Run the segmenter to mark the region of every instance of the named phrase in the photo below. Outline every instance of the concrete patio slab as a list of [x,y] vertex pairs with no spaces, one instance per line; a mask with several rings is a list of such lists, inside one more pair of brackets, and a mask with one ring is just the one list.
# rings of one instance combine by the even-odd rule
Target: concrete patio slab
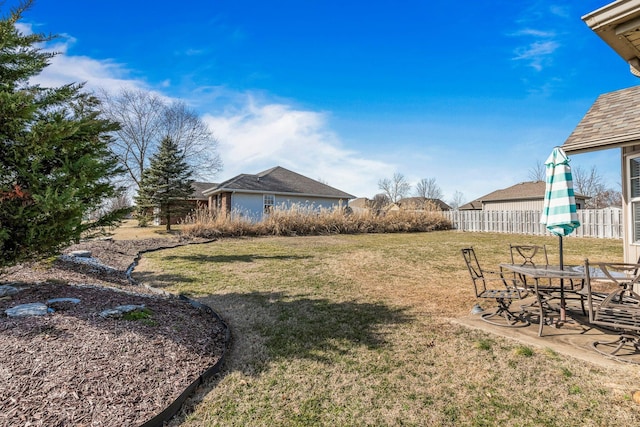
[[[620,367],[625,366],[640,370],[640,366],[612,359],[597,352],[591,346],[593,342],[598,340],[611,341],[617,339],[617,333],[607,330],[590,326],[587,318],[581,315],[578,307],[571,307],[569,312],[571,317],[576,320],[558,327],[544,325],[542,338],[538,336],[538,327],[537,318],[533,319],[531,325],[524,327],[502,327],[490,324],[482,319],[480,314],[472,314],[453,320],[453,323],[480,330],[517,341],[530,346],[534,346],[543,349],[550,349],[558,353],[572,357],[604,367]],[[640,361],[640,354],[636,360]]]

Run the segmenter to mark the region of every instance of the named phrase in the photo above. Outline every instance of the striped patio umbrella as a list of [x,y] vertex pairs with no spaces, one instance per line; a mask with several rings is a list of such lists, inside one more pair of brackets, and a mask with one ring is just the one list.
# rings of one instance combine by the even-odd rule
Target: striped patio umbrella
[[[560,147],[555,147],[545,163],[546,167],[546,184],[544,204],[540,222],[552,233],[559,236],[559,255],[560,269],[564,269],[563,254],[563,237],[572,233],[580,224],[577,214],[571,170],[569,163],[569,159]],[[561,320],[565,321],[566,317],[563,282],[561,280]]]
[[560,147],[555,147],[545,163],[546,167],[546,186],[543,211],[540,221],[552,233],[561,237],[571,234],[581,224],[578,220],[577,215],[571,170],[569,163],[569,159]]

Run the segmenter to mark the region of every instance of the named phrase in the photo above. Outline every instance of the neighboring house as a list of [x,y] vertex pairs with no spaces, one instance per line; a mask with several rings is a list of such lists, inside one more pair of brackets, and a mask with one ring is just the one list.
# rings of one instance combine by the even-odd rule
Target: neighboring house
[[[545,181],[531,181],[529,182],[523,182],[501,190],[497,190],[462,206],[458,209],[463,210],[506,211],[543,210],[546,185]],[[575,194],[576,207],[582,210],[588,197],[580,194]]]
[[[385,206],[381,211],[384,212],[390,212],[402,210],[423,210],[426,208],[440,210],[440,211],[451,210],[451,207],[441,200],[419,197],[411,197],[409,198],[404,198],[395,203],[391,203]],[[365,197],[361,197],[352,200],[348,203],[353,212],[366,212],[375,209],[375,202]]]
[[338,189],[278,166],[254,175],[250,174],[241,174],[202,192],[208,199],[208,208],[218,210],[225,215],[233,213],[258,221],[275,208],[287,208],[295,204],[307,206],[313,209],[329,209],[340,206],[346,207],[348,203],[354,196]]
[[473,201],[472,201],[460,206],[457,210],[482,210],[482,204],[481,199],[477,199]]
[[212,188],[218,185],[218,183],[200,182],[193,182],[192,187],[193,185],[194,191],[191,196],[188,200],[193,204],[194,209],[208,208],[208,196],[204,195],[204,191]]
[[[625,262],[637,262],[640,256],[640,85],[604,94],[598,97],[595,102],[562,146],[565,152],[571,155],[585,152],[608,149],[619,149],[622,168],[622,200],[624,231],[623,244]],[[582,17],[586,24],[622,58],[628,63],[632,74],[640,78],[640,4],[640,0],[618,0]]]
[[401,199],[396,203],[401,209],[414,210],[424,210],[425,208],[434,209],[442,211],[448,211],[452,209],[448,204],[439,199],[434,199],[422,197],[410,197]]
[[[203,194],[204,190],[211,188],[217,185],[217,183],[201,182],[193,182],[192,184],[194,191],[187,200],[188,203],[191,211],[208,207],[208,197]],[[160,215],[160,209],[153,209],[153,225],[165,225],[165,218]],[[188,213],[187,211],[185,214],[172,216],[171,223],[176,224],[182,221]]]
[[365,197],[359,197],[349,201],[348,205],[352,210],[353,212],[358,213],[362,213],[367,212],[371,210],[373,206],[373,201]]

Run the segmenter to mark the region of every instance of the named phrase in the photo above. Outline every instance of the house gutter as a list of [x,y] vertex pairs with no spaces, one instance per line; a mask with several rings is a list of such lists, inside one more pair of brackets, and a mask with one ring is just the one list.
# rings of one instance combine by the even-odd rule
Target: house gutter
[[323,195],[319,194],[303,193],[284,192],[272,191],[264,190],[266,191],[254,190],[242,190],[226,188],[217,188],[212,191],[208,190],[203,192],[204,195],[208,196],[226,192],[237,193],[250,194],[254,194],[258,193],[290,196],[323,198],[346,199],[348,200],[356,197],[347,193],[343,196],[334,196],[325,194]]
[[612,25],[634,12],[637,12],[640,5],[640,0],[618,0],[618,1],[611,3],[585,15],[581,19],[595,32],[599,32],[604,26]]

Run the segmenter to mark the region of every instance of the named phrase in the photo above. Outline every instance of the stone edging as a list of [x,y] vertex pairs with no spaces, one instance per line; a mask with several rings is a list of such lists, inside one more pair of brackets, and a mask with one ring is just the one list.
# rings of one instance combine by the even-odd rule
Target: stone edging
[[214,365],[209,367],[200,375],[170,404],[161,412],[148,421],[138,427],[162,427],[178,412],[186,400],[195,390],[199,386],[206,380],[219,372],[226,359],[226,355],[230,345],[231,339],[231,334],[230,329],[226,322],[210,307],[182,295],[177,296],[169,292],[146,285],[141,285],[130,276],[144,253],[152,252],[194,244],[212,243],[218,239],[211,240],[200,242],[179,244],[174,246],[161,247],[138,252],[134,260],[129,266],[126,271],[126,277],[132,285],[139,286],[143,286],[153,292],[182,300],[187,302],[195,308],[203,311],[210,315],[223,324],[225,336],[224,341],[224,349],[220,358]]

